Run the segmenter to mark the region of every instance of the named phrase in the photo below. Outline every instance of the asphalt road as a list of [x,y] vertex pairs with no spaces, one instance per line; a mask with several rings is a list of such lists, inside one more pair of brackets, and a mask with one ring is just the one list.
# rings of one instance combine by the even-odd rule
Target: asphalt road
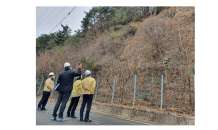
[[[87,122],[79,121],[79,111],[78,108],[75,113],[75,114],[78,118],[74,118],[76,119],[66,117],[66,113],[68,108],[66,106],[64,113],[64,118],[67,119],[65,122],[51,121],[52,114],[54,106],[54,104],[47,103],[46,108],[48,110],[40,111],[36,110],[36,125],[149,125],[147,124],[146,124],[129,120],[119,118],[111,116],[104,115],[96,113],[90,112],[90,120],[91,118],[92,122]],[[36,106],[38,105],[38,101],[36,101]],[[84,114],[85,116],[85,112],[84,110]],[[59,110],[58,111],[59,113]]]

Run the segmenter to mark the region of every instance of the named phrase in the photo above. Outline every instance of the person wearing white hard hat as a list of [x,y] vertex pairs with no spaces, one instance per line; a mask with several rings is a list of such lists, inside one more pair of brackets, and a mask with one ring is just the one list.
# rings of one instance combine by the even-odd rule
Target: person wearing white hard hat
[[[76,72],[72,71],[72,69],[70,63],[66,62],[64,65],[64,69],[65,69],[59,76],[57,82],[58,85],[59,83],[59,91],[58,89],[59,94],[58,99],[55,105],[52,116],[51,120],[64,121],[66,121],[67,120],[63,118],[63,114],[66,107],[67,101],[69,100],[73,87],[72,89],[74,78],[74,77],[81,76],[81,72],[82,64],[80,64],[78,68],[78,72]],[[56,119],[57,114],[56,114],[59,108],[59,106],[60,106],[60,110],[57,118]],[[60,105],[61,104],[61,107]]]
[[[82,86],[81,90],[83,95],[83,99],[80,110],[80,121],[91,122],[90,118],[89,120],[89,115],[91,108],[93,96],[96,84],[96,80],[95,79],[91,77],[91,71],[87,70],[85,71],[85,75],[88,77],[83,80],[82,81]],[[86,104],[87,104],[87,108],[84,120],[83,119],[83,115],[84,109]]]
[[71,102],[68,108],[67,115],[67,117],[72,118],[77,118],[75,115],[75,111],[79,101],[79,99],[81,95],[81,90],[82,86],[81,82],[82,76],[78,76],[80,77],[76,77],[75,76],[76,80],[73,85],[73,88],[71,96]]
[[44,88],[43,91],[43,95],[38,105],[38,109],[37,110],[41,111],[42,110],[46,110],[45,107],[47,103],[48,99],[50,95],[50,92],[53,90],[54,86],[54,81],[55,77],[53,72],[51,72],[50,74],[49,72],[49,77],[45,82]]

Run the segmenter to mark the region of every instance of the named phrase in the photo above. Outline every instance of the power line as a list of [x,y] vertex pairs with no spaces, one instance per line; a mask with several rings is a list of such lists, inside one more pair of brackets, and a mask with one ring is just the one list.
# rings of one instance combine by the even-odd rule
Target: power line
[[43,28],[42,27],[38,32],[37,30],[37,33],[42,30],[42,29],[44,29],[44,28],[47,24],[51,22],[55,17],[56,19],[56,17],[59,13],[63,11],[64,8],[54,16],[45,26],[44,25]]
[[48,7],[48,8],[40,17],[36,22],[45,14],[50,7]]
[[47,16],[44,20],[44,21],[41,22],[39,26],[38,24],[38,28],[48,17],[58,6]]
[[39,25],[35,28],[38,28],[45,20],[45,19],[49,18],[48,17],[58,6],[52,11],[51,12]]
[[61,20],[62,21],[58,23],[49,33],[55,29],[67,16],[71,14],[70,13],[77,7],[75,6],[65,17]]
[[[48,28],[51,28],[49,27],[54,24],[53,23],[58,19],[56,18],[59,18],[59,16],[61,16],[62,13],[61,12],[58,17],[55,18],[57,19],[54,20],[52,24],[49,24],[51,25],[45,30],[46,32]],[[67,7],[63,10],[64,13],[64,11]]]

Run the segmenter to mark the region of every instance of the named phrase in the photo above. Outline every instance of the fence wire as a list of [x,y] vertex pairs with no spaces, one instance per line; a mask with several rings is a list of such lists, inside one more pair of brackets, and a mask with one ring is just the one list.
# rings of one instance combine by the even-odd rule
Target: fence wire
[[[97,98],[96,96],[96,101],[107,103],[111,103],[113,89],[114,81],[114,75],[115,74],[111,73],[107,75],[101,75],[100,73],[100,78],[99,87],[97,91],[98,91]],[[96,77],[96,81],[97,83],[97,79]]]
[[[93,73],[92,76],[96,81],[96,88],[94,94],[93,99],[99,102],[108,103],[113,103],[119,105],[133,106],[141,108],[162,109],[166,111],[178,113],[191,115],[195,115],[195,99],[194,72],[193,68],[187,68],[175,67],[170,69],[163,69],[163,84],[162,82],[162,73],[160,68],[151,68],[137,69],[136,72],[123,70],[114,72],[110,72],[109,74],[105,75],[101,75],[101,73]],[[42,80],[42,76],[38,76],[38,81],[36,87],[37,93],[41,85]],[[43,92],[44,82],[41,87],[40,94]],[[134,99],[134,85],[136,82],[135,97]],[[54,92],[53,97],[58,96],[58,92]],[[161,102],[161,93],[163,94],[162,103]],[[83,79],[87,77],[82,73]],[[163,86],[163,91],[161,91],[161,83]],[[45,79],[43,82],[47,79],[46,75],[44,75]],[[99,82],[98,89],[97,88],[98,78]],[[82,97],[79,99],[82,100]]]

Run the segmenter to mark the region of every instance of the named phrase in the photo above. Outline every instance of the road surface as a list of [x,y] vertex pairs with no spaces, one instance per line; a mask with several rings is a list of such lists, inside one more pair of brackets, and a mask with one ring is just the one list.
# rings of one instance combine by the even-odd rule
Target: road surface
[[[52,114],[54,106],[54,104],[47,103],[46,108],[47,110],[40,111],[36,110],[36,125],[149,125],[147,124],[146,124],[134,121],[123,119],[111,116],[104,115],[96,113],[90,112],[90,118],[92,121],[93,122],[89,122],[79,121],[79,114],[79,110],[77,109],[76,108],[75,115],[77,118],[70,118],[66,117],[66,114],[68,107],[65,108],[64,114],[64,118],[68,120],[64,122],[52,121],[51,120]],[[36,106],[38,105],[38,101],[36,101]],[[84,114],[85,116],[85,112],[84,110]],[[59,113],[59,110],[58,111]]]

